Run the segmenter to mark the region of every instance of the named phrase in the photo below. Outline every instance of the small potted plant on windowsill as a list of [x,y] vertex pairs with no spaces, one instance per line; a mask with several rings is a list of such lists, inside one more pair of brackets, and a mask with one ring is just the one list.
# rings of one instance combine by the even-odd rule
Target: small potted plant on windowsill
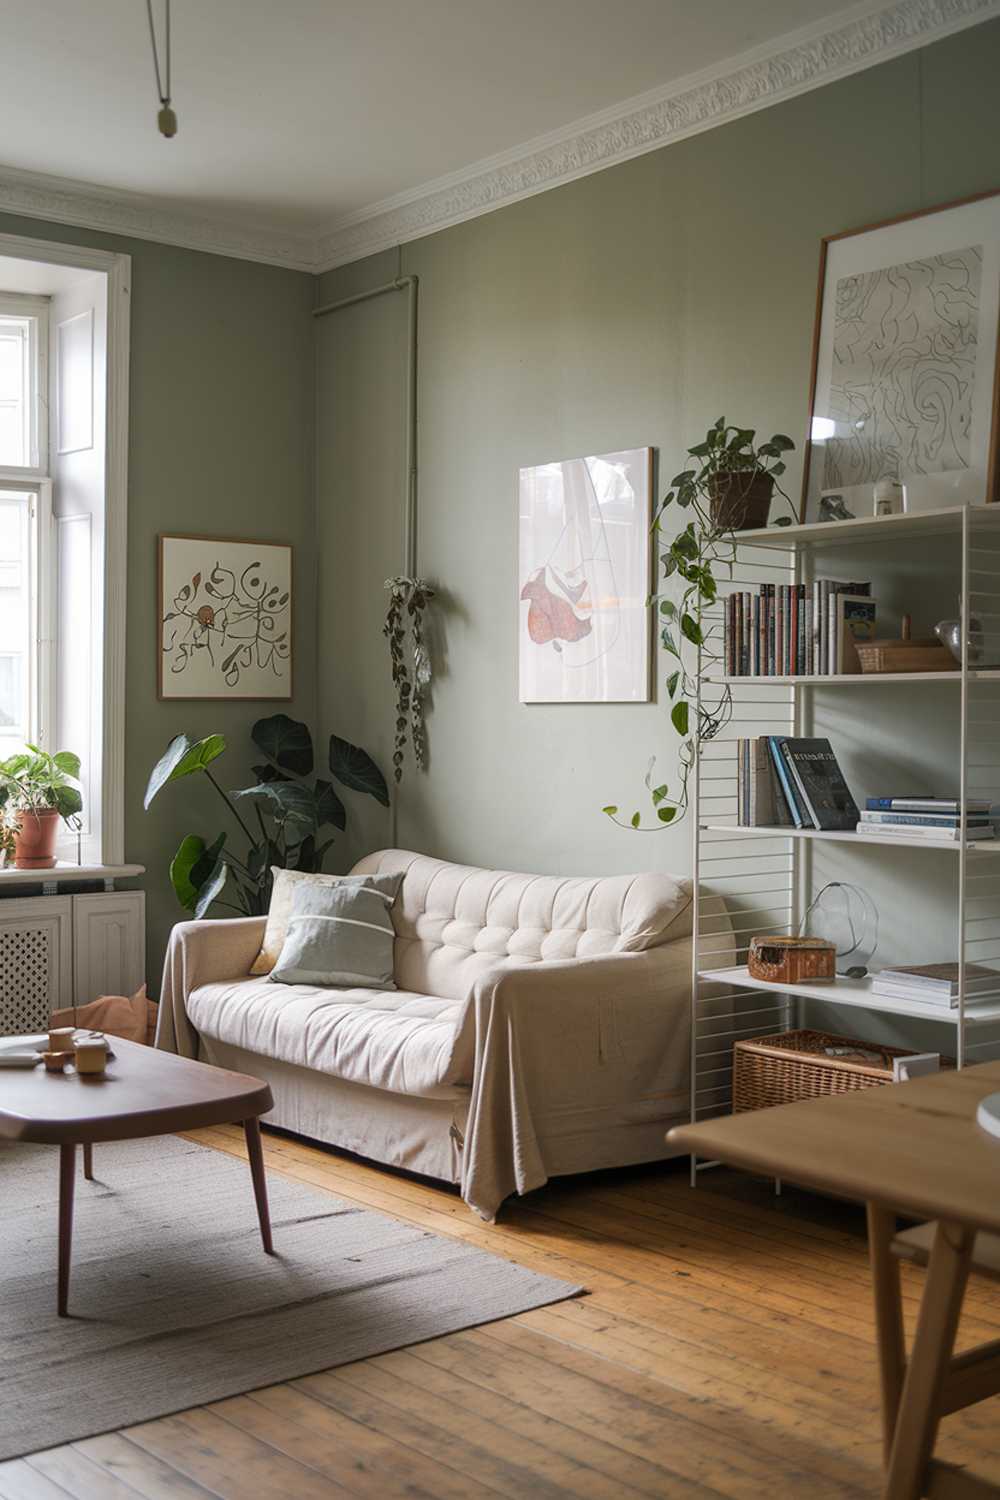
[[53,755],[29,744],[25,750],[0,763],[0,815],[7,838],[0,841],[9,849],[9,835],[13,835],[13,863],[17,869],[46,869],[55,866],[55,844],[60,818],[68,820],[78,814],[82,807],[81,793],[70,783],[79,777],[80,760],[73,752],[62,751]]

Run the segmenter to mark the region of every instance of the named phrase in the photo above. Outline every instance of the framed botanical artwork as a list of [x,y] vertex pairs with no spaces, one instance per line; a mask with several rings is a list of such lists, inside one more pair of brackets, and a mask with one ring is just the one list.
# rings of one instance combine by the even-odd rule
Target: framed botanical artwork
[[998,314],[1000,310],[1000,192],[995,192],[830,237],[822,242],[801,519],[808,521],[873,515],[873,487],[880,479],[901,481],[909,510],[924,511],[998,500]]
[[519,696],[521,702],[647,702],[650,697],[650,520],[652,484],[652,448],[640,448],[531,466],[519,471]]
[[161,699],[291,699],[293,679],[292,624],[293,588],[291,545],[206,536],[160,535],[158,546],[158,609],[157,626],[158,694]]

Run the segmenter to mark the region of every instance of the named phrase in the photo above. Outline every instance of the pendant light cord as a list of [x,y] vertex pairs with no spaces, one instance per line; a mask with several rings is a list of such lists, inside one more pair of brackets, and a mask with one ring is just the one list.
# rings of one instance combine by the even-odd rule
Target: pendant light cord
[[147,11],[154,68],[157,92],[161,105],[165,107],[170,106],[171,94],[171,0],[165,0],[165,65],[166,91],[164,91],[160,67],[153,13],[152,0],[147,0]]

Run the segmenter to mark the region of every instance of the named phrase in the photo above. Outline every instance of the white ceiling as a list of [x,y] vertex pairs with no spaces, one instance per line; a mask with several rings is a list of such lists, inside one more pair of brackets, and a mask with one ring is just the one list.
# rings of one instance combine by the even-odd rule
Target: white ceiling
[[[145,0],[0,0],[3,64],[0,98],[0,161],[7,167],[141,196],[159,212],[281,234],[285,244],[306,243],[420,194],[499,155],[506,158],[597,114],[628,111],[637,95],[664,91],[695,74],[717,74],[876,11],[912,12],[925,19],[943,8],[933,0],[884,0],[845,8],[834,0],[280,0],[173,0],[173,91],[180,132],[169,142],[155,131],[156,103]],[[995,0],[954,0],[944,10],[964,24],[997,10]],[[153,0],[160,21],[165,0]],[[902,38],[918,45],[922,31]]]

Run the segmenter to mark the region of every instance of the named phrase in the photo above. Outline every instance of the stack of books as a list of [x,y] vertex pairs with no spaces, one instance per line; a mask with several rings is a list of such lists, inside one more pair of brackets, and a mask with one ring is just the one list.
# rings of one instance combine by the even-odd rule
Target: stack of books
[[746,827],[793,827],[801,829],[853,830],[860,816],[828,739],[767,736],[737,740],[737,777],[738,825]]
[[958,799],[917,796],[869,798],[857,824],[857,832],[862,835],[937,842],[959,842],[963,839],[978,841],[996,838],[996,830],[991,811],[993,805],[989,800],[966,799],[964,816]]
[[[872,977],[871,993],[886,997],[911,999],[948,1008],[957,1007],[959,990],[959,964],[953,962],[918,965],[908,965],[883,969]],[[968,1000],[984,999],[990,992],[1000,992],[1000,972],[975,964],[965,964],[965,992]]]
[[723,602],[723,659],[726,676],[769,676],[836,675],[861,671],[854,640],[874,638],[876,605],[871,596],[871,582],[849,582],[825,579],[806,585],[760,584],[758,593],[740,592],[730,594]]

